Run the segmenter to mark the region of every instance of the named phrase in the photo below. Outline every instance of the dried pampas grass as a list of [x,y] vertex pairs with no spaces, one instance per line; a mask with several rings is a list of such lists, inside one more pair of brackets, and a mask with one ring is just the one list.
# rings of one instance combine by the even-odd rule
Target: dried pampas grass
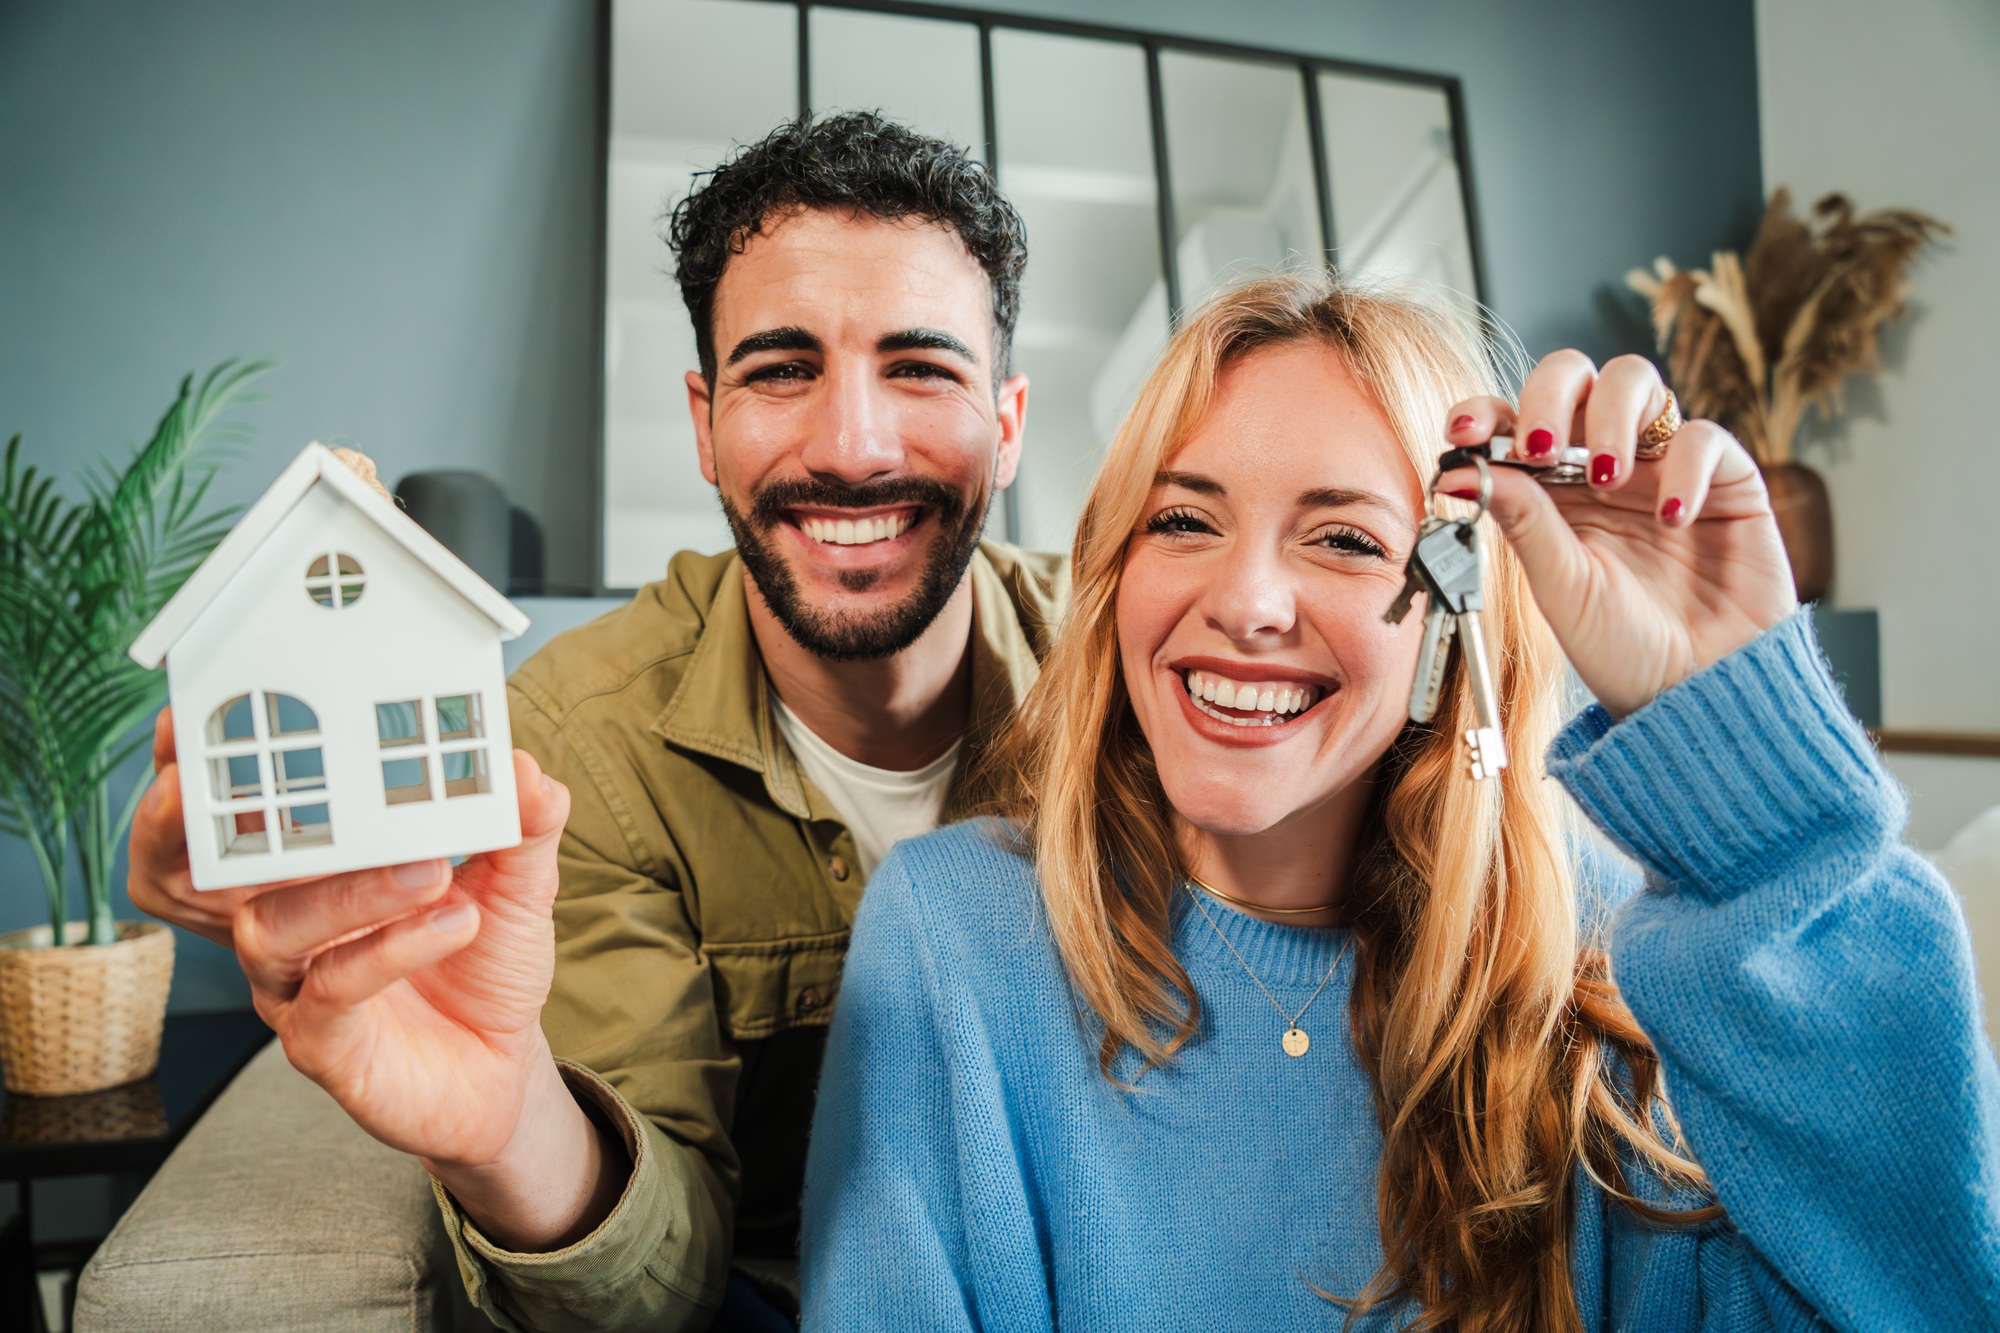
[[1714,253],[1710,269],[1682,271],[1662,256],[1652,270],[1634,269],[1626,283],[1649,299],[1656,339],[1668,358],[1668,374],[1688,415],[1716,419],[1734,430],[1762,465],[1791,462],[1796,436],[1808,406],[1829,417],[1844,409],[1842,386],[1847,375],[1879,370],[1879,330],[1904,313],[1911,264],[1927,243],[1951,229],[1936,219],[1908,209],[1885,209],[1857,217],[1847,197],[1830,193],[1813,206],[1814,223],[1793,216],[1789,191],[1775,190],[1746,262],[1727,250]]

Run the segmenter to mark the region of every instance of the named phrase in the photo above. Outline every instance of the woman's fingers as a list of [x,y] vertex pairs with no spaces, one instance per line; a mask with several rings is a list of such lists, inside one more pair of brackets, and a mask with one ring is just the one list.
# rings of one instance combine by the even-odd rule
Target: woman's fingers
[[268,892],[243,905],[232,923],[237,956],[254,989],[285,999],[295,994],[316,957],[344,939],[366,934],[432,904],[447,893],[451,885],[450,869],[444,861],[432,861],[334,876]]
[[1610,360],[1600,371],[1584,405],[1584,441],[1590,449],[1589,474],[1591,486],[1600,489],[1617,489],[1631,479],[1638,435],[1666,407],[1667,391],[1654,364],[1642,357],[1627,354]]
[[1702,514],[1718,469],[1734,443],[1732,436],[1711,422],[1695,421],[1686,423],[1669,441],[1667,452],[1655,465],[1658,469],[1655,508],[1660,522],[1670,528],[1685,528]]
[[1516,426],[1516,452],[1528,462],[1552,463],[1570,443],[1579,408],[1592,393],[1597,371],[1590,359],[1578,351],[1567,349],[1547,355],[1533,370],[1521,389]]
[[[1571,528],[1542,483],[1532,473],[1505,467],[1489,468],[1493,486],[1488,511],[1519,556],[1533,590],[1546,608],[1545,591],[1578,584],[1585,576],[1585,553]],[[1464,468],[1447,472],[1439,479],[1439,492],[1476,491],[1480,481],[1476,469]]]
[[1512,436],[1515,426],[1514,406],[1505,399],[1493,396],[1479,396],[1456,403],[1447,415],[1446,438],[1448,445],[1459,447],[1484,445],[1497,436]]

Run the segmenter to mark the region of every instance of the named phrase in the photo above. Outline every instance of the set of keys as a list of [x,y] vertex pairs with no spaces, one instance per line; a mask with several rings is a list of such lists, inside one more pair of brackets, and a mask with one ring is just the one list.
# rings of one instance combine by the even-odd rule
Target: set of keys
[[1489,462],[1483,452],[1453,450],[1442,461],[1441,471],[1456,466],[1477,465],[1481,479],[1478,512],[1471,518],[1425,517],[1406,569],[1405,583],[1383,617],[1390,624],[1402,623],[1418,591],[1428,595],[1425,625],[1408,714],[1417,722],[1429,722],[1439,708],[1453,641],[1460,643],[1472,689],[1477,726],[1464,733],[1470,749],[1470,771],[1474,781],[1496,777],[1508,764],[1495,681],[1483,633],[1482,559],[1476,521],[1486,513],[1491,493]]

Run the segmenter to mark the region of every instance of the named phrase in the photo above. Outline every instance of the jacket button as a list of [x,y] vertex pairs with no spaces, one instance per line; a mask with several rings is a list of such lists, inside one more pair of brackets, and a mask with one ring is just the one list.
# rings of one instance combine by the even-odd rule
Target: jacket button
[[842,856],[834,855],[827,861],[827,869],[834,880],[843,882],[849,877],[849,866]]
[[819,992],[814,987],[807,987],[800,994],[798,1000],[798,1006],[802,1012],[812,1012],[820,1006],[821,1000]]

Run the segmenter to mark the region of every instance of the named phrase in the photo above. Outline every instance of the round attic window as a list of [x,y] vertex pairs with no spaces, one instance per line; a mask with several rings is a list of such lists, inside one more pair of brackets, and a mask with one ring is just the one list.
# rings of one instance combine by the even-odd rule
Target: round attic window
[[365,585],[365,577],[360,561],[347,553],[330,553],[316,558],[309,567],[305,582],[308,593],[317,604],[325,608],[337,610],[352,606],[360,599]]

